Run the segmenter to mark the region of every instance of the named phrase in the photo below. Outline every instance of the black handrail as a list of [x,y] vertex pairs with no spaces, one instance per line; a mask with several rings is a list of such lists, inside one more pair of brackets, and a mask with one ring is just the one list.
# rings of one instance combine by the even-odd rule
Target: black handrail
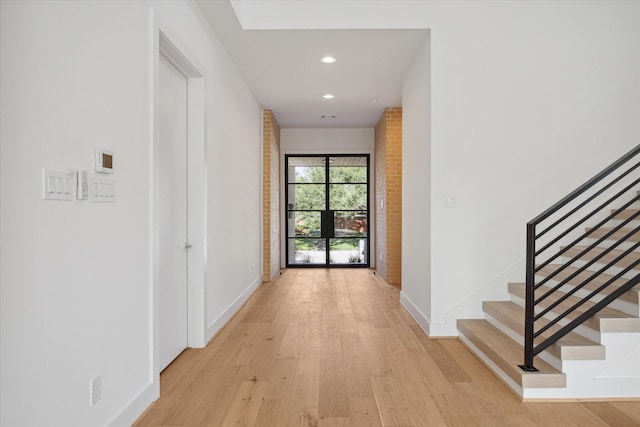
[[[525,308],[524,353],[524,364],[519,366],[526,371],[538,371],[534,366],[534,357],[638,284],[640,280],[640,272],[631,278],[622,278],[640,264],[640,259],[632,263],[556,316],[551,318],[552,310],[571,297],[575,300],[576,293],[639,247],[640,243],[633,244],[597,271],[578,284],[571,284],[574,278],[623,243],[629,244],[633,236],[640,233],[640,226],[630,229],[624,227],[636,218],[640,212],[636,212],[607,231],[586,248],[536,282],[536,276],[541,270],[556,266],[552,263],[580,242],[602,229],[621,212],[640,198],[640,194],[629,197],[628,192],[637,188],[640,178],[629,175],[639,172],[640,161],[616,174],[619,169],[640,154],[640,144],[619,159],[527,223]],[[623,236],[569,276],[549,289],[541,288],[551,279],[605,240],[611,240],[616,233],[623,233]],[[557,252],[542,260],[544,252],[571,234],[587,220],[598,215],[604,218],[593,227],[587,230]],[[621,190],[593,208],[597,198],[626,177],[633,180]],[[553,326],[560,327],[552,335],[538,343],[533,342]],[[556,214],[562,215],[538,233],[536,227]],[[553,231],[551,240],[536,251],[538,239]],[[593,297],[606,290],[608,294],[599,301],[592,301]],[[603,216],[604,211],[624,199],[622,204]],[[583,215],[575,222],[567,225],[568,220],[575,214]],[[568,206],[583,195],[587,197],[574,207]],[[557,297],[543,308],[541,303],[552,297]],[[545,321],[544,327],[536,328],[536,320]],[[576,311],[581,307],[588,307],[581,313]],[[565,207],[570,210],[566,214],[561,212]],[[594,190],[593,195],[584,194],[590,190]],[[536,298],[536,290],[543,293]],[[571,321],[568,316],[576,316]]]

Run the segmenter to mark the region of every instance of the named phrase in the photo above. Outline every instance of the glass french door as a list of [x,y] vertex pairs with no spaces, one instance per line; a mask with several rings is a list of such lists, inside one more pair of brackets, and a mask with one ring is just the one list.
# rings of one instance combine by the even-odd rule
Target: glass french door
[[357,267],[369,267],[369,155],[311,155],[301,156],[287,155],[285,159],[286,189],[285,193],[286,213],[286,248],[287,266],[306,267],[348,266]]

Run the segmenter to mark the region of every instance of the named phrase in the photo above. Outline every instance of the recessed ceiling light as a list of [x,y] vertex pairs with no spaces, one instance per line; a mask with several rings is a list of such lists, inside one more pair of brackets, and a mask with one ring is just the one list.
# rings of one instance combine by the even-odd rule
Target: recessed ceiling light
[[376,103],[380,100],[376,97],[372,98],[371,98],[369,102],[372,103]]
[[336,61],[336,58],[335,58],[331,56],[325,56],[325,57],[321,59],[321,62],[328,64],[337,62]]
[[326,94],[322,96],[325,99],[333,99],[334,97],[334,95],[330,94]]

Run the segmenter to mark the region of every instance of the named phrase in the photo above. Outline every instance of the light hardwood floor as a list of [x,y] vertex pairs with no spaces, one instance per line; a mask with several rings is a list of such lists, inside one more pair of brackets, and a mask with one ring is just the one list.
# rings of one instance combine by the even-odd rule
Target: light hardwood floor
[[288,269],[276,281],[262,285],[246,305],[205,349],[188,349],[161,374],[161,397],[140,418],[134,426],[258,426],[262,427],[337,426],[537,426],[640,426],[640,402],[523,403],[489,371],[456,339],[429,339],[399,303],[399,292],[366,269]]

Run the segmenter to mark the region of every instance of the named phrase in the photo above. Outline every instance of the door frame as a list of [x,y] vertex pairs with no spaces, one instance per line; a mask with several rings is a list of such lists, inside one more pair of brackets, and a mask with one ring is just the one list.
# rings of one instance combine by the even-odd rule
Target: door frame
[[[375,265],[371,257],[371,248],[374,247],[372,242],[373,230],[373,221],[371,213],[372,188],[373,184],[372,180],[373,176],[371,167],[372,157],[372,153],[354,153],[350,151],[337,153],[332,151],[331,153],[326,152],[302,153],[295,153],[289,152],[283,154],[282,168],[283,174],[281,181],[283,185],[282,191],[283,195],[283,200],[282,204],[284,213],[283,215],[282,238],[284,242],[283,260],[285,268],[371,268]],[[362,264],[331,264],[327,262],[324,264],[289,264],[288,213],[288,188],[289,184],[288,179],[288,161],[290,157],[316,157],[320,158],[341,157],[362,157],[366,158],[367,168],[367,229],[366,248],[367,262]],[[326,249],[326,259],[328,260],[330,256],[329,237],[325,237],[327,242]],[[325,203],[328,207],[329,201],[330,203],[328,190],[325,194]],[[327,175],[331,164],[325,164]],[[331,182],[324,182],[328,188]]]
[[159,177],[162,172],[159,167],[159,116],[160,112],[159,95],[159,63],[161,54],[187,78],[187,217],[188,231],[187,240],[192,246],[188,255],[187,272],[187,346],[200,348],[206,345],[205,335],[206,329],[205,311],[206,253],[206,198],[205,94],[205,80],[195,59],[183,53],[188,51],[166,24],[156,21],[154,27],[154,53],[152,62],[153,82],[153,130],[151,174],[150,178],[152,191],[150,204],[152,251],[151,262],[152,328],[153,338],[151,344],[152,369],[151,380],[159,385],[159,315],[159,239],[160,235],[159,220]]

